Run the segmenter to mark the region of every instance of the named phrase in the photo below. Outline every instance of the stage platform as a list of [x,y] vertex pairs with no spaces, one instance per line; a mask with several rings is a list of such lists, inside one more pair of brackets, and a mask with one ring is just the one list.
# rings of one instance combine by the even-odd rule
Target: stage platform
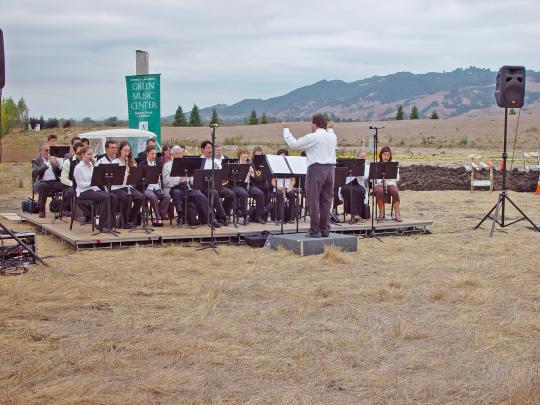
[[[211,239],[210,228],[206,225],[193,228],[180,228],[169,225],[169,221],[165,221],[165,227],[155,228],[149,235],[141,230],[132,231],[126,230],[120,230],[118,236],[107,234],[92,235],[91,225],[81,225],[75,221],[72,230],[69,229],[69,217],[66,223],[57,219],[52,223],[52,214],[48,213],[48,218],[39,218],[37,214],[20,213],[20,216],[25,220],[39,227],[43,233],[53,235],[78,249],[110,248],[143,244],[154,244],[161,245],[168,242],[181,243],[196,243],[207,242]],[[256,234],[266,230],[273,234],[281,234],[281,225],[269,222],[265,225],[254,223],[245,226],[238,224],[237,229],[232,225],[215,229],[216,241],[224,243],[242,243],[244,235]],[[432,225],[432,221],[412,219],[403,219],[403,222],[388,220],[379,223],[375,222],[374,235],[399,235],[415,233],[429,233],[427,227]],[[338,225],[332,224],[332,232],[365,236],[371,235],[371,220],[364,220],[355,224],[343,223]],[[296,223],[283,225],[283,233],[296,233]],[[298,232],[307,232],[309,228],[309,222],[302,219],[299,223]]]

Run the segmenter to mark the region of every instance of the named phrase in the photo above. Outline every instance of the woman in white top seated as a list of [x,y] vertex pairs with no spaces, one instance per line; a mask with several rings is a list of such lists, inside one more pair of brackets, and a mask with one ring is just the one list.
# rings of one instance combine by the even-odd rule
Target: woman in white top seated
[[[378,222],[384,220],[384,202],[392,203],[394,212],[393,220],[400,222],[402,221],[400,214],[400,203],[399,190],[396,183],[399,181],[399,169],[396,179],[375,180],[374,191],[379,213],[377,218]],[[392,161],[392,153],[390,147],[384,145],[379,154],[379,162],[388,162]]]
[[[144,193],[145,197],[150,201],[155,217],[152,226],[163,227],[163,218],[167,217],[167,213],[170,200],[169,191],[164,192],[161,182],[161,177],[159,182],[154,184],[148,184]],[[156,146],[148,146],[145,151],[146,159],[140,162],[140,167],[149,166],[156,166],[160,167],[160,173],[163,168],[156,162],[157,152]]]
[[[272,178],[271,183],[276,203],[271,209],[270,213],[273,220],[282,220],[282,211],[284,217],[283,222],[294,222],[297,216],[298,210],[296,203],[296,188],[295,190],[296,179],[294,176],[289,178]],[[282,156],[288,156],[289,154],[287,149],[279,149],[276,154]],[[285,197],[287,200],[287,204],[285,207]]]
[[111,163],[120,165],[121,166],[127,166],[124,182],[122,185],[113,185],[111,188],[113,194],[116,195],[121,205],[124,222],[123,227],[129,229],[137,225],[140,215],[140,211],[143,201],[143,194],[133,187],[125,184],[129,175],[129,167],[136,167],[136,162],[133,157],[130,144],[126,141],[123,141],[119,144],[116,158]]
[[107,193],[105,191],[101,191],[97,186],[91,186],[91,182],[94,166],[92,161],[93,155],[93,150],[88,146],[84,146],[80,149],[81,157],[81,162],[78,163],[74,170],[73,176],[76,189],[76,195],[79,200],[87,200],[94,201],[98,206],[98,210],[100,217],[98,228],[103,231],[109,231],[109,217],[107,197]]

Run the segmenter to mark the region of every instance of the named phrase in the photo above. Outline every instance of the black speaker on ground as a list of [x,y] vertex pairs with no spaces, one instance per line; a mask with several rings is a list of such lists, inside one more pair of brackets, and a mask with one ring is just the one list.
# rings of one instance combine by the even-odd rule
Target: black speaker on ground
[[502,66],[498,72],[496,82],[495,97],[497,105],[504,108],[520,108],[524,106],[525,90],[525,68],[522,66]]
[[5,65],[4,50],[3,33],[1,29],[0,30],[0,91],[5,85]]

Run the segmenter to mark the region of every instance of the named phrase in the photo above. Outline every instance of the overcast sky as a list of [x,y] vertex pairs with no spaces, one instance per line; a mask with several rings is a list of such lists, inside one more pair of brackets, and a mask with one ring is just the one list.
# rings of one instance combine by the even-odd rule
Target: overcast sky
[[26,98],[32,115],[51,117],[127,117],[125,75],[135,74],[135,49],[142,49],[150,52],[150,73],[162,73],[162,115],[172,114],[179,104],[188,112],[194,103],[202,107],[220,103],[231,104],[245,98],[267,98],[277,96],[323,79],[355,80],[402,71],[417,73],[449,71],[459,67],[475,66],[495,69],[504,64],[524,65],[529,69],[540,70],[539,46],[540,42],[540,1],[458,0],[434,1],[414,0],[350,1],[288,0],[257,1],[239,0],[217,1],[200,0],[150,1],[86,1],[0,0],[0,28],[4,31],[7,77],[3,97]]

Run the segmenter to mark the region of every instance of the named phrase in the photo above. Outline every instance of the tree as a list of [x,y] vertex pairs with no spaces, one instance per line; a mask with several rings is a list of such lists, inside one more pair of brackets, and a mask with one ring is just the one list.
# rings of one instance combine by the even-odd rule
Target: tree
[[267,124],[268,122],[268,120],[265,112],[263,112],[263,113],[260,120],[260,124]]
[[54,118],[49,118],[45,124],[45,127],[43,128],[49,129],[59,128],[59,123],[58,119]]
[[114,117],[110,117],[104,120],[104,125],[110,127],[114,127],[118,126],[119,122],[118,121],[118,117],[116,116],[112,116]]
[[172,125],[176,127],[187,127],[188,125],[185,115],[181,106],[179,105],[175,113],[175,115],[174,120]]
[[1,101],[1,116],[2,120],[1,125],[1,131],[2,135],[6,134],[13,129],[21,126],[19,111],[17,105],[11,97],[10,97]]
[[72,125],[72,121],[70,119],[66,120],[63,124],[63,128],[70,128]]
[[95,121],[93,120],[89,117],[84,117],[81,122],[82,125],[86,127],[89,127],[95,125]]
[[397,111],[395,117],[396,120],[403,120],[404,118],[404,114],[402,105],[399,105],[397,109]]
[[409,115],[409,119],[413,120],[414,119],[419,119],[418,111],[416,105],[414,105],[411,110],[410,114]]
[[21,98],[18,102],[17,106],[19,114],[20,126],[22,130],[28,130],[29,120],[29,110],[25,102],[24,98]]
[[216,110],[217,109],[213,108],[212,114],[210,122],[211,125],[216,124],[218,124],[219,126],[220,121]]
[[516,115],[516,111],[512,108],[511,110],[510,108],[509,115]]
[[195,103],[190,113],[189,126],[195,127],[199,127],[203,126],[202,120],[201,120],[198,107]]
[[437,110],[434,110],[431,115],[430,119],[439,119],[439,117],[436,111]]
[[259,122],[255,109],[254,111],[253,109],[248,120],[248,125],[257,125]]

